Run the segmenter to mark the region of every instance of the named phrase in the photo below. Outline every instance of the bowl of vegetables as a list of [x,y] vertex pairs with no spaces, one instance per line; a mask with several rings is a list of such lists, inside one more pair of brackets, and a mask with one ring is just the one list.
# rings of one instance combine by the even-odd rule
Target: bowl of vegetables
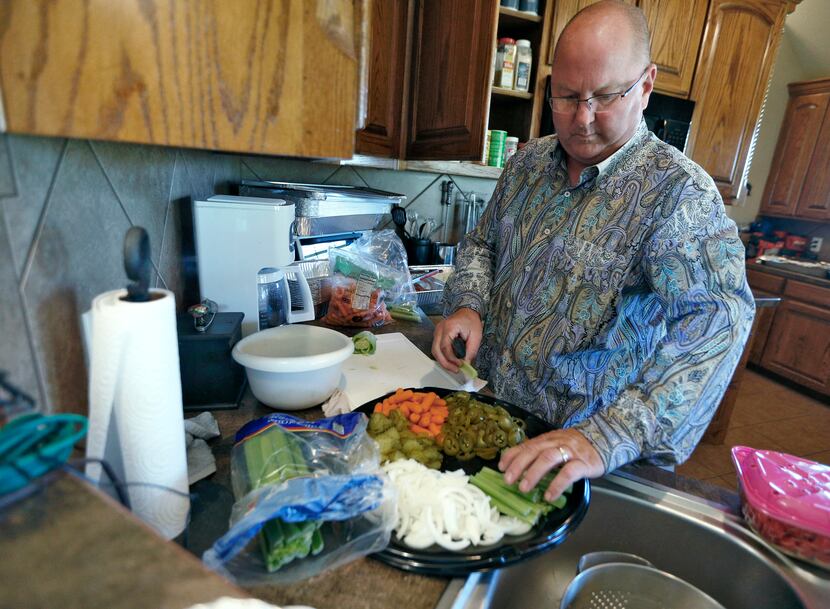
[[237,343],[232,350],[233,359],[245,368],[249,384],[255,397],[266,405],[279,410],[299,410],[321,404],[331,396],[340,381],[343,362],[354,352],[354,344],[350,338],[334,330],[310,325],[296,324],[267,329],[250,335]]
[[580,479],[553,502],[545,501],[542,494],[556,472],[551,472],[529,493],[520,492],[515,484],[507,485],[497,465],[499,451],[550,430],[547,423],[523,409],[484,394],[434,387],[398,389],[357,408],[369,417],[367,431],[377,444],[383,469],[398,494],[397,521],[389,546],[373,556],[394,567],[422,574],[461,577],[472,572],[504,567],[529,559],[562,543],[578,526],[587,511],[590,499],[590,483]]

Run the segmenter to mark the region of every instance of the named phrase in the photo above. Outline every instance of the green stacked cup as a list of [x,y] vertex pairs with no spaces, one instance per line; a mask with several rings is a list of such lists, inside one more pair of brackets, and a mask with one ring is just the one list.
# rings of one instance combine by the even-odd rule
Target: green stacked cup
[[488,166],[503,167],[504,163],[504,152],[507,132],[502,130],[492,130],[491,132],[488,159]]

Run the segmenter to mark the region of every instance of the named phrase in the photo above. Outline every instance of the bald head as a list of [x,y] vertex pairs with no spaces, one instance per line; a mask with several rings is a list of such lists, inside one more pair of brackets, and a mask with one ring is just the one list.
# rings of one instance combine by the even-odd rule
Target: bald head
[[645,66],[650,63],[650,38],[646,19],[641,9],[620,0],[602,0],[581,10],[567,23],[556,44],[554,55],[554,65],[559,56],[563,54],[565,47],[579,46],[579,53],[591,52],[592,41],[614,42],[617,52],[624,48],[629,53],[628,58],[633,63]]

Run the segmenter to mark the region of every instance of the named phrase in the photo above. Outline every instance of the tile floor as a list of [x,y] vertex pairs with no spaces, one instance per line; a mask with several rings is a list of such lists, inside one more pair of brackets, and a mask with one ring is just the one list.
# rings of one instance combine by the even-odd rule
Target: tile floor
[[825,464],[830,464],[830,404],[818,400],[766,376],[760,371],[748,369],[744,376],[723,445],[700,444],[687,462],[677,468],[679,474],[716,484],[737,491],[737,481],[730,455],[731,446],[744,445],[759,449],[775,450],[800,456]]

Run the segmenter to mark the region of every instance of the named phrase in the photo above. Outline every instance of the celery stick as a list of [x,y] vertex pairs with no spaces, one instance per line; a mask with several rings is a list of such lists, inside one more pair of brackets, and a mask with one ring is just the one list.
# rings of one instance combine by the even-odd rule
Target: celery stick
[[377,340],[374,334],[368,331],[361,331],[352,338],[354,346],[354,353],[367,356],[375,353]]
[[478,378],[478,374],[477,370],[470,365],[467,361],[463,361],[459,367],[460,371],[467,377],[471,380]]
[[[288,479],[308,474],[310,470],[305,460],[299,443],[293,435],[276,426],[256,436],[247,439],[243,445],[248,476],[248,484],[250,491],[270,484],[277,484]],[[274,571],[296,558],[308,556],[314,545],[314,535],[321,523],[315,522],[287,523],[278,518],[266,522],[260,534],[260,544],[265,562],[269,571]]]
[[[489,495],[495,507],[505,515],[513,516],[531,524],[535,524],[540,516],[555,508],[561,509],[567,503],[564,494],[552,503],[544,501],[543,496],[544,492],[557,472],[550,472],[529,492],[525,493],[519,490],[516,483],[509,485],[505,482],[502,474],[488,467],[484,467],[470,479],[472,483]],[[572,491],[570,486],[565,493]]]
[[494,504],[499,511],[522,520],[530,524],[534,524],[538,517],[538,511],[534,510],[534,504],[512,493],[506,487],[501,486],[486,478],[482,478],[477,475],[470,478],[470,482],[489,495]]
[[317,555],[323,550],[324,546],[324,542],[322,533],[319,527],[317,527],[314,532],[312,536],[311,551],[313,555]]
[[407,321],[420,322],[421,320],[421,315],[415,308],[402,305],[390,305],[387,310],[394,319]]

